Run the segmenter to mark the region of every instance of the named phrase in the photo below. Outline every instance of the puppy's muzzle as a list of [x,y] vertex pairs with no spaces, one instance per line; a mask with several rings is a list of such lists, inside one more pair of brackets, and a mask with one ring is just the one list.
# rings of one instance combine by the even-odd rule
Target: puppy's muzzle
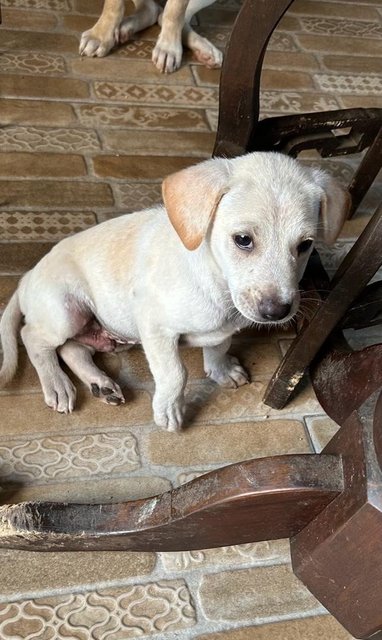
[[264,320],[268,322],[275,322],[280,321],[287,317],[291,313],[292,304],[288,302],[286,303],[280,301],[279,299],[271,297],[262,297],[258,303],[258,311],[262,318]]

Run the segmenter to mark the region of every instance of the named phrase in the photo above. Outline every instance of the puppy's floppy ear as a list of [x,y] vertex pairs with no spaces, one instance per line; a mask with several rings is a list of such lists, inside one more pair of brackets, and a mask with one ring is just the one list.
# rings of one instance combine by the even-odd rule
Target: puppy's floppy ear
[[164,181],[162,187],[163,200],[170,220],[185,247],[189,250],[196,250],[202,242],[207,232],[221,198],[228,190],[229,173],[227,160],[219,158],[206,161],[197,165],[187,168],[169,176]]
[[333,244],[337,238],[348,215],[351,204],[351,197],[348,191],[340,185],[338,181],[324,171],[314,171],[315,178],[322,190],[320,206],[320,218],[319,222],[320,228],[320,238],[327,244]]

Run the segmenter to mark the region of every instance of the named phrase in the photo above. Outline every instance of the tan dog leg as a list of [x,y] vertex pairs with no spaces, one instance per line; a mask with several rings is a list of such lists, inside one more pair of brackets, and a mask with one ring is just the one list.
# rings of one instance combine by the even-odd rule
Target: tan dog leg
[[161,13],[161,7],[153,0],[133,0],[136,10],[131,16],[122,21],[119,31],[119,42],[124,43],[130,40],[134,34],[153,25],[157,22],[159,14]]
[[134,33],[142,30],[155,23],[161,10],[154,0],[133,0],[136,10],[131,16],[123,20],[124,12],[124,0],[105,0],[102,13],[98,21],[90,30],[86,31],[82,34],[79,50],[80,54],[92,57],[102,57],[108,54],[115,45],[128,41]]
[[223,54],[206,39],[196,33],[190,25],[191,20],[195,13],[214,2],[214,0],[168,0],[160,20],[162,25],[161,32],[152,55],[152,60],[160,72],[171,73],[180,67],[182,56],[182,42],[193,51],[198,61],[211,68],[221,66]]
[[119,42],[119,29],[124,13],[124,0],[105,0],[102,13],[96,24],[89,30],[84,32],[81,38],[79,50],[80,54],[91,57],[102,57],[108,54],[111,49]]
[[223,56],[222,52],[218,49],[208,40],[194,31],[190,25],[192,17],[200,10],[212,4],[214,0],[190,0],[185,16],[185,25],[182,34],[183,43],[190,49],[192,50],[195,58],[205,66],[209,68],[221,68]]
[[125,401],[123,394],[118,384],[116,383],[97,367],[93,361],[92,357],[94,350],[73,340],[69,340],[57,350],[59,355],[76,376],[88,387],[93,395],[109,405],[119,405]]

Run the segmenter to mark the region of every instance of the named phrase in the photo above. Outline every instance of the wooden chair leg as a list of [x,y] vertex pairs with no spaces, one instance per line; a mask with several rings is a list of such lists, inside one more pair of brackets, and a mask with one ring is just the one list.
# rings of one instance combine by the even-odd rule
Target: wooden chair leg
[[352,198],[352,205],[349,215],[349,219],[353,216],[358,207],[377,175],[382,165],[382,126],[373,143],[369,148],[366,153],[359,168],[355,173],[349,186],[349,191]]
[[310,364],[325,341],[338,324],[351,304],[359,295],[380,266],[382,262],[380,249],[382,244],[382,205],[374,215],[365,229],[340,266],[332,281],[330,294],[319,308],[311,320],[300,331],[268,385],[264,398],[265,403],[274,408],[281,409],[287,402],[303,375],[306,368]]
[[[375,394],[358,411],[353,413],[324,450],[325,455],[342,455],[345,487],[343,492],[306,527],[291,540],[292,561],[294,572],[334,616],[357,638],[381,638],[382,622],[382,547],[381,543],[382,529],[382,452],[375,437],[382,432],[382,394],[377,401]],[[378,636],[372,635],[379,632]]]
[[245,153],[248,147],[252,132],[258,122],[259,110],[260,78],[264,54],[269,38],[283,15],[294,0],[244,0],[232,30],[224,59],[221,75],[220,87],[218,128],[213,155],[231,157]]

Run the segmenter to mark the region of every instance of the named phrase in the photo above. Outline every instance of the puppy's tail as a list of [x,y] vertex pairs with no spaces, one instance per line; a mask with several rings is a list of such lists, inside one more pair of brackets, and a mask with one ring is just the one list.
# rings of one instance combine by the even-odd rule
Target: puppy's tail
[[10,300],[3,313],[0,323],[0,334],[3,351],[3,360],[0,372],[0,388],[7,384],[13,377],[16,371],[18,356],[18,349],[17,336],[22,317],[19,303],[18,292],[16,291]]

